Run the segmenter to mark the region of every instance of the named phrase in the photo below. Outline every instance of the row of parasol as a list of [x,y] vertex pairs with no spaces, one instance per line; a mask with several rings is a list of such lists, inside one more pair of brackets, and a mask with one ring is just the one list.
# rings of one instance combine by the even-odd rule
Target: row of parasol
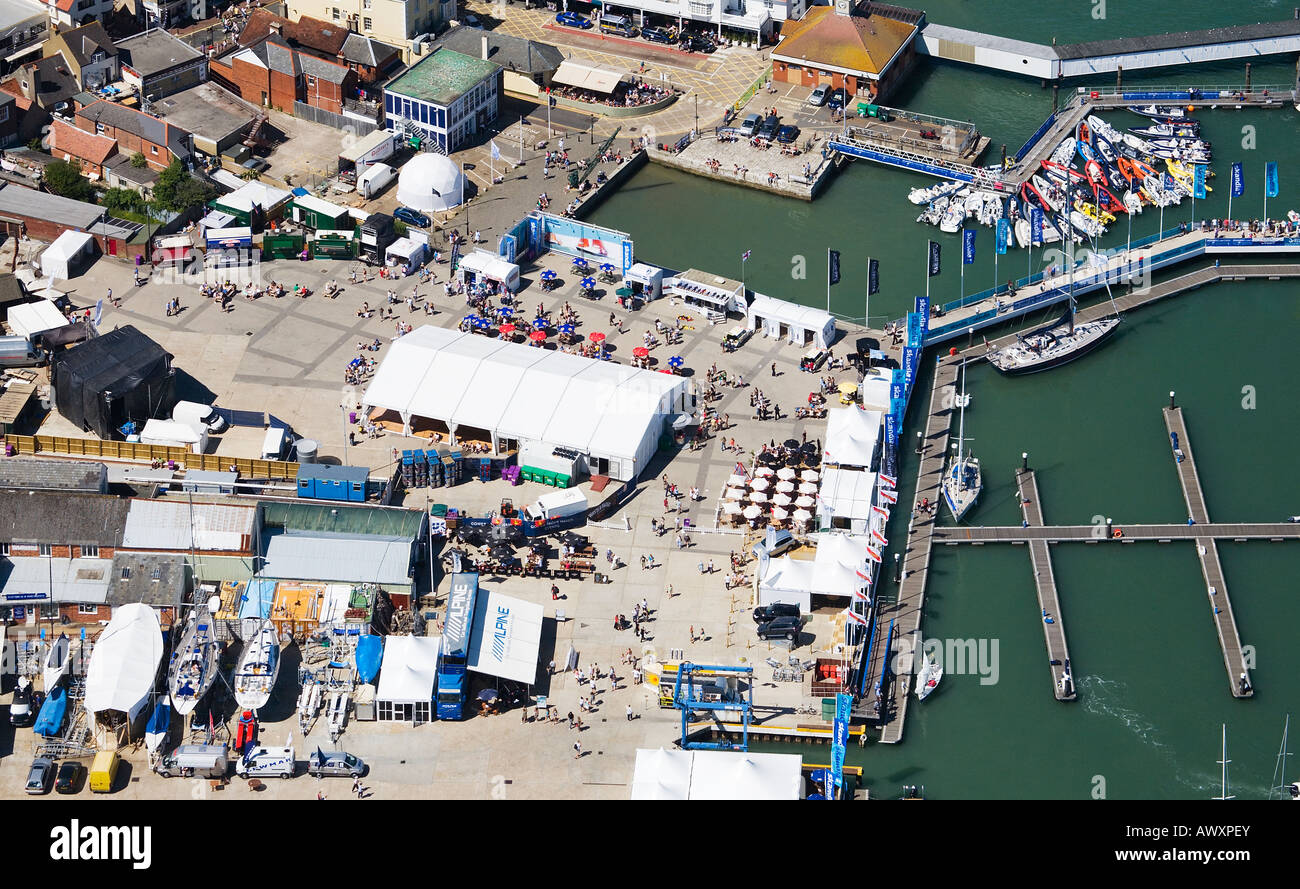
[[[818,475],[814,470],[806,470],[799,475],[787,466],[776,472],[767,467],[758,466],[754,476],[748,479],[736,473],[728,478],[721,512],[731,515],[738,514],[751,521],[763,514],[764,505],[771,503],[771,517],[778,520],[791,518],[800,523],[810,522],[813,516],[809,509],[815,505]],[[773,484],[772,475],[776,475],[777,481]],[[748,501],[748,505],[741,506],[743,501]]]

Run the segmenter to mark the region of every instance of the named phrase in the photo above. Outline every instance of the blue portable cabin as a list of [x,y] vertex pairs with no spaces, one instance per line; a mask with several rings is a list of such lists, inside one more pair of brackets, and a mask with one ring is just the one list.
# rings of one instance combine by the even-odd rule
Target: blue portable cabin
[[306,498],[353,502],[365,502],[369,470],[364,467],[349,467],[314,463],[312,464],[300,464],[297,476],[297,493],[299,498]]
[[473,617],[478,589],[478,575],[474,573],[457,573],[452,575],[443,631],[436,686],[436,714],[439,719],[458,720],[463,719],[468,685],[468,656],[471,644]]

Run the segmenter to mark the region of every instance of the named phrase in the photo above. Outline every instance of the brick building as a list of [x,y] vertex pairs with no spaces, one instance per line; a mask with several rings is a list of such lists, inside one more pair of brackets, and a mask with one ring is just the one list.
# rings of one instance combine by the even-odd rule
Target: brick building
[[339,114],[343,113],[344,100],[356,96],[358,75],[346,65],[318,57],[291,47],[286,39],[278,35],[272,35],[251,46],[236,50],[212,62],[211,69],[214,79],[234,90],[247,102],[292,113],[296,101]]
[[344,64],[357,73],[358,83],[364,86],[376,85],[401,65],[401,51],[396,47],[330,22],[304,15],[297,22],[276,16],[265,9],[254,9],[236,41],[241,48],[252,47],[273,36],[281,37],[288,46],[300,52]]
[[857,3],[853,0],[835,0],[832,6],[812,6],[799,21],[786,23],[782,29],[782,39],[772,51],[774,81],[810,87],[821,85],[845,89],[849,96],[871,101],[886,98],[916,61],[915,42],[924,21],[924,12],[870,2]]
[[117,152],[117,142],[113,138],[82,130],[61,118],[54,118],[49,133],[49,151],[54,158],[80,164],[82,173],[93,181],[99,181],[105,177],[105,165]]
[[192,137],[189,131],[151,115],[116,103],[100,100],[76,112],[75,121],[80,129],[113,139],[117,142],[119,152],[128,156],[138,152],[144,156],[149,166],[155,170],[164,170],[175,158],[187,163],[192,153]]

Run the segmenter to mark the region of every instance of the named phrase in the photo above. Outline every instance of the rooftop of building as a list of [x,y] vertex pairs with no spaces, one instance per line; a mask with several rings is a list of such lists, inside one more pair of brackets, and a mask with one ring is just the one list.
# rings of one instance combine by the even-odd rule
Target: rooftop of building
[[872,10],[872,4],[866,4],[843,16],[828,6],[812,7],[798,22],[786,24],[783,28],[784,37],[773,51],[773,57],[799,64],[804,62],[877,76],[883,74],[890,62],[918,31],[917,25]]
[[146,76],[165,71],[173,67],[203,58],[204,54],[162,29],[151,29],[116,42],[121,62],[142,76]]
[[482,43],[485,38],[488,43],[488,60],[498,64],[507,70],[529,74],[555,71],[564,60],[564,53],[555,46],[499,32],[483,30],[462,25],[448,31],[434,42],[433,47],[449,49],[471,57],[482,58]]
[[502,66],[492,61],[487,61],[448,49],[441,49],[423,59],[386,86],[386,91],[438,105],[449,105],[482,81],[496,73]]

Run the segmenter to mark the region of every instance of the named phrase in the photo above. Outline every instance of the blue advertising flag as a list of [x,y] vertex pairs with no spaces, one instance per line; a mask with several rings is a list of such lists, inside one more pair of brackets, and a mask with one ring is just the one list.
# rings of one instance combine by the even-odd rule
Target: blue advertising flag
[[836,712],[833,728],[833,741],[831,763],[831,776],[836,792],[834,796],[838,797],[842,784],[842,775],[851,718],[851,705],[852,699],[850,695],[841,693],[836,695]]
[[1206,166],[1202,164],[1193,165],[1194,176],[1193,177],[1193,197],[1196,199],[1205,199],[1207,195],[1206,186]]
[[875,259],[869,259],[868,264],[868,296],[874,295],[879,292],[879,261]]
[[833,250],[828,250],[828,284],[833,285],[838,284],[840,280],[840,255],[839,251]]
[[927,271],[928,277],[933,277],[939,275],[941,270],[941,247],[939,243],[932,241],[928,241],[928,267]]
[[1266,196],[1270,198],[1276,198],[1279,194],[1279,185],[1278,166],[1276,162],[1268,162],[1266,165]]
[[98,327],[102,319],[103,299],[101,298],[96,302],[93,320],[93,326]]
[[904,362],[905,384],[907,390],[909,393],[915,380],[915,374],[918,355],[920,351],[919,347],[910,346],[904,347]]
[[975,257],[975,249],[976,231],[973,229],[962,229],[962,256],[963,264],[973,264]]
[[885,424],[886,442],[889,447],[895,447],[897,443],[897,427],[896,418],[892,412],[885,417]]
[[1244,180],[1243,165],[1240,161],[1232,164],[1231,169],[1231,195],[1238,198],[1244,194]]
[[1012,231],[1010,221],[1004,217],[998,219],[996,231],[996,253],[999,255],[1006,255]]
[[906,345],[914,347],[918,347],[922,346],[924,333],[922,328],[920,316],[914,312],[909,312],[907,316],[907,338]]
[[1173,191],[1176,187],[1176,182],[1172,174],[1167,172],[1162,175],[1162,188],[1167,191]]
[[1038,207],[1030,207],[1031,245],[1043,245],[1043,235],[1044,215],[1042,209]]
[[915,297],[915,314],[919,316],[922,341],[926,332],[928,331],[928,322],[930,315],[930,302],[929,297],[925,296]]

